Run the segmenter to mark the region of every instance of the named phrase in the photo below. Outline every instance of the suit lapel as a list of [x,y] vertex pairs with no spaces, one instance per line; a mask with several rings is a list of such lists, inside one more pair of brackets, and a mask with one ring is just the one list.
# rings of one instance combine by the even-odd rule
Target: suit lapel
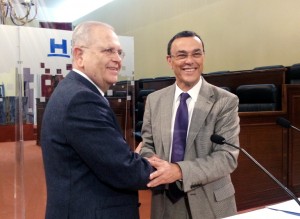
[[190,149],[193,144],[194,141],[197,134],[199,133],[200,129],[204,124],[205,120],[211,109],[214,103],[213,93],[208,83],[202,78],[203,80],[201,88],[194,108],[188,135],[186,149],[186,153]]
[[72,79],[76,80],[80,82],[85,86],[87,87],[94,92],[98,94],[103,101],[108,105],[109,105],[109,104],[108,100],[104,97],[102,95],[99,91],[95,86],[94,84],[93,84],[88,80],[79,74],[73,71],[72,71],[68,74],[67,78],[68,77]]
[[171,137],[170,139],[171,133],[172,110],[173,108],[173,101],[175,93],[175,85],[174,83],[167,91],[162,98],[161,106],[160,104],[161,110],[161,127],[160,131],[162,134],[162,142],[164,154],[165,158],[169,158],[171,142]]
[[68,75],[67,77],[69,77],[78,81],[79,81],[94,92],[102,96],[97,88],[89,81],[85,78],[79,74],[73,71],[71,71]]
[[76,80],[80,82],[85,86],[87,87],[94,92],[98,94],[101,100],[102,100],[112,113],[113,117],[112,117],[114,122],[116,125],[119,132],[123,135],[122,132],[122,130],[119,124],[115,114],[109,105],[108,100],[104,97],[102,95],[99,91],[95,86],[94,84],[93,84],[85,78],[79,74],[73,71],[70,71],[67,77],[73,80]]

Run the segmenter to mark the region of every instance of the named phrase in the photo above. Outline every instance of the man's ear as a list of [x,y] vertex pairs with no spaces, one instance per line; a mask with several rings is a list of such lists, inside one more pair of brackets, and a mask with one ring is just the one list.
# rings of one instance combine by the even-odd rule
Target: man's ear
[[83,53],[84,53],[82,49],[78,47],[75,47],[73,50],[73,58],[75,62],[76,62],[78,66],[82,67],[83,63]]
[[73,50],[73,57],[76,59],[80,58],[82,56],[83,50],[81,48],[77,47],[76,46]]
[[172,68],[172,58],[169,54],[168,56],[167,54],[166,59],[170,67]]

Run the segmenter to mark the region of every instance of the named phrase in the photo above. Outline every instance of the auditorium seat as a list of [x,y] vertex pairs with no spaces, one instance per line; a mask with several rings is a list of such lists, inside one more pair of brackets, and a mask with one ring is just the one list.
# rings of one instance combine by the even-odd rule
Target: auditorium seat
[[226,73],[229,73],[231,71],[227,70],[224,70],[220,71],[216,71],[212,72],[204,73],[204,75],[207,74],[211,74],[218,75]]
[[289,67],[286,73],[286,79],[287,77],[286,83],[291,84],[300,84],[300,63],[296,64],[295,64]]
[[268,66],[264,66],[256,67],[252,70],[264,70],[278,68],[285,68],[285,66],[281,65],[270,65]]
[[136,141],[140,142],[142,140],[141,137],[141,130],[143,121],[144,109],[146,97],[151,93],[155,91],[155,89],[141,89],[143,90],[139,90],[137,97],[135,111],[136,118],[135,129],[134,134]]
[[155,79],[151,78],[141,78],[143,79],[139,79],[137,83],[138,87],[139,90],[144,88],[143,84],[149,82],[153,81]]
[[127,95],[127,91],[122,91],[124,90],[121,91],[117,90],[116,92],[115,90],[113,96],[118,97],[126,97]]
[[230,92],[231,92],[231,88],[226,86],[221,86],[223,87],[219,87],[221,88]]
[[143,120],[144,108],[146,97],[151,93],[155,91],[154,89],[143,89],[139,91],[137,96],[136,105],[136,118],[137,122]]
[[170,79],[171,77],[171,79],[175,77],[172,76],[161,76],[153,78],[156,80],[165,79]]
[[239,112],[264,111],[273,111],[277,110],[278,106],[278,95],[276,86],[273,84],[252,84],[250,85],[240,85],[236,90],[236,94],[239,98]]
[[134,130],[133,134],[135,138],[135,139],[138,143],[142,141],[141,128],[142,130],[143,121],[138,121],[135,126],[135,132]]
[[137,100],[137,102],[142,102],[143,104],[147,96],[151,93],[155,91],[155,89],[142,89],[138,91]]

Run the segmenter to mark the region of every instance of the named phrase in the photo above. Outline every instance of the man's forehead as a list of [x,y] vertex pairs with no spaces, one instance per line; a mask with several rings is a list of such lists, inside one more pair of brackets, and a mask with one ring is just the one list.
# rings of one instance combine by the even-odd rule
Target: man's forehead
[[179,50],[185,50],[185,48],[190,50],[203,49],[203,46],[201,41],[198,37],[194,36],[195,37],[183,37],[175,39],[172,44],[172,48],[170,49]]
[[193,36],[189,37],[181,37],[174,40],[173,43],[183,43],[192,42],[202,44],[201,40],[197,37],[196,36]]
[[115,47],[121,47],[119,37],[113,32],[107,31],[109,32],[102,33],[101,35],[95,36],[94,41],[96,45],[96,46]]

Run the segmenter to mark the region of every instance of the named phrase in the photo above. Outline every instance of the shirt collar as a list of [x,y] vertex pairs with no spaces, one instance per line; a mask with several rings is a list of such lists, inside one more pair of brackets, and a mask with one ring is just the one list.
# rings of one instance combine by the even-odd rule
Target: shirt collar
[[104,92],[90,79],[87,75],[77,69],[73,68],[72,70],[88,80],[90,82],[98,89],[102,96],[104,96]]
[[[197,84],[196,84],[187,92],[194,101],[196,101],[197,98],[202,84],[202,77],[200,77],[200,79]],[[185,91],[182,91],[177,85],[176,83],[175,95],[174,97],[176,101],[177,99],[178,101],[178,99],[180,95],[180,94]]]

